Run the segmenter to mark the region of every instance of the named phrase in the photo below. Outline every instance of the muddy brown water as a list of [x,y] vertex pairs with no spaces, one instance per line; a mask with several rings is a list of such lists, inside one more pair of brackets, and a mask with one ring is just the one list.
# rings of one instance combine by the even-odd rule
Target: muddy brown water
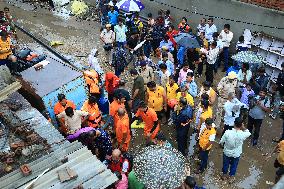
[[[203,184],[206,188],[215,189],[221,188],[228,189],[232,188],[255,189],[266,189],[271,187],[266,185],[266,181],[274,181],[275,171],[273,164],[275,155],[267,161],[263,155],[270,152],[275,145],[272,141],[273,138],[280,136],[281,130],[282,120],[279,119],[273,120],[266,116],[261,129],[261,134],[258,148],[251,147],[249,139],[244,143],[243,152],[238,168],[235,183],[231,185],[225,182],[220,180],[219,174],[221,173],[222,165],[222,150],[216,142],[209,155],[209,165],[207,170],[204,174],[196,176],[199,184]],[[100,24],[92,21],[77,21],[72,16],[68,19],[59,16],[55,16],[50,12],[44,9],[37,9],[35,12],[30,5],[26,5],[18,4],[19,7],[0,2],[0,8],[7,6],[10,7],[12,14],[23,26],[47,42],[53,40],[63,41],[64,45],[57,47],[57,50],[64,54],[75,55],[82,54],[87,55],[95,46],[101,52],[100,56],[102,57],[102,46],[99,40],[99,36]],[[133,131],[133,136],[131,144],[131,151],[135,153],[146,144],[143,138],[143,132],[140,128]],[[170,142],[176,147],[174,126],[163,125],[162,130],[166,135]],[[31,47],[40,49],[45,52],[47,52],[25,35],[19,32],[20,44],[26,44]],[[194,148],[194,136],[190,130],[189,136],[190,140],[189,154],[192,155]],[[219,69],[219,73],[214,81],[215,87],[223,74]],[[190,158],[192,174],[197,166],[195,162]],[[82,58],[77,58],[82,64],[86,64],[86,59]],[[199,87],[204,78],[196,79]],[[112,70],[108,65],[103,65],[104,70]],[[219,136],[215,141],[219,141]],[[124,74],[123,77],[129,77]],[[129,82],[128,86],[132,86]]]

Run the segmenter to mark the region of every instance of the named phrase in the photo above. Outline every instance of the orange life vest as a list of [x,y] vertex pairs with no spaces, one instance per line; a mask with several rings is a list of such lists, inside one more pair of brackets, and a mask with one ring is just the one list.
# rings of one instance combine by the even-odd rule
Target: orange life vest
[[89,87],[89,92],[92,94],[93,93],[97,94],[100,93],[99,84],[99,77],[98,73],[94,70],[88,70],[90,71],[85,71],[84,74],[85,79],[86,83]]

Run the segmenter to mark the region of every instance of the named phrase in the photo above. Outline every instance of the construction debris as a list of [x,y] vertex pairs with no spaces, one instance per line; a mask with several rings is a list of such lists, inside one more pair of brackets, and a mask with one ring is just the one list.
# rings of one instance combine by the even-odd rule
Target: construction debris
[[62,182],[63,182],[71,180],[77,178],[78,176],[76,172],[68,167],[66,167],[58,171],[58,177],[61,183]]

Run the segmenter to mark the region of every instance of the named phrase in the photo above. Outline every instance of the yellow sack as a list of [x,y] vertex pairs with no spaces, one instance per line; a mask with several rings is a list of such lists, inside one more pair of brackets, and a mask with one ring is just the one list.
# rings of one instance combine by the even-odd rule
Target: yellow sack
[[51,41],[50,44],[50,46],[54,46],[63,45],[64,43],[60,41]]
[[77,0],[76,0],[72,3],[71,10],[74,15],[80,15],[84,14],[88,11],[88,7],[85,3],[85,2]]
[[131,124],[131,128],[135,129],[140,128],[144,128],[145,124],[144,122],[143,122],[139,124],[137,124],[137,120],[136,120]]

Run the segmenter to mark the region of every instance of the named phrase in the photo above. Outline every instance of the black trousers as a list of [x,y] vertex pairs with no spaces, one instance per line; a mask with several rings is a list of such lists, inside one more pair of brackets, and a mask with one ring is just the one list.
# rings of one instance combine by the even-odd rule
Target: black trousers
[[48,0],[49,4],[49,6],[53,9],[55,7],[53,1],[52,0]]
[[248,129],[253,136],[253,140],[258,140],[260,131],[260,126],[261,128],[262,122],[264,120],[260,119],[255,119],[250,116],[248,116]]
[[185,126],[177,126],[176,128],[177,136],[178,150],[185,156],[186,156],[186,152],[188,139],[188,134],[190,126],[190,124],[189,124]]
[[214,77],[213,73],[214,69],[214,64],[208,64],[207,62],[206,67],[206,81],[211,81],[209,82],[213,83]]
[[201,61],[198,65],[197,71],[199,75],[202,75],[203,71],[203,65],[204,63],[203,62],[205,61]]

